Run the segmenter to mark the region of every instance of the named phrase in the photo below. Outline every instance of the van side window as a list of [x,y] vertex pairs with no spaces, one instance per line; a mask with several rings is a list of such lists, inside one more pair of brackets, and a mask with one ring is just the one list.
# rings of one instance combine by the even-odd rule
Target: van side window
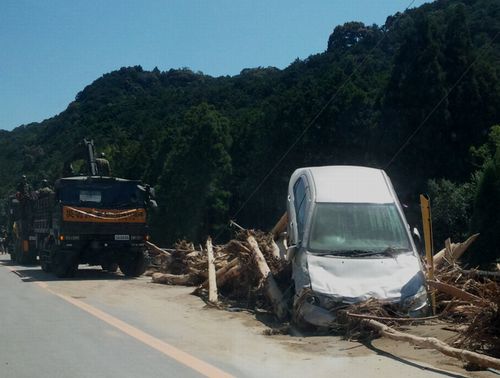
[[299,180],[295,183],[294,188],[294,205],[297,221],[297,228],[298,236],[297,234],[298,240],[295,242],[303,241],[303,235],[305,220],[306,210],[305,212],[307,202],[306,197],[306,187],[303,179],[299,177]]

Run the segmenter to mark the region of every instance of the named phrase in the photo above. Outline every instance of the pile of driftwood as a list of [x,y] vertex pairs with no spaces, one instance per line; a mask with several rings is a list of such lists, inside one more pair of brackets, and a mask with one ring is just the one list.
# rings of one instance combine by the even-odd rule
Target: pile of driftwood
[[234,239],[223,245],[212,245],[212,240],[208,239],[204,247],[199,246],[197,250],[193,244],[183,241],[177,243],[174,249],[169,250],[161,249],[149,242],[148,246],[153,262],[152,266],[147,274],[151,274],[153,282],[175,285],[198,286],[194,293],[207,298],[210,303],[230,303],[236,306],[250,308],[257,307],[270,309],[281,321],[288,317],[287,298],[283,295],[291,281],[291,272],[289,264],[285,260],[280,258],[280,251],[272,235],[265,232],[241,230]]
[[[364,327],[371,331],[395,340],[408,342],[419,347],[435,349],[446,355],[457,358],[473,366],[500,369],[500,309],[500,271],[482,271],[473,269],[467,270],[461,267],[458,260],[478,235],[473,235],[466,242],[454,244],[447,240],[444,249],[434,255],[432,266],[427,264],[427,281],[437,315],[416,319],[395,317],[390,311],[386,311],[383,304],[371,301],[353,306],[345,312],[343,317],[346,322],[348,332],[359,331],[360,327]],[[398,330],[400,324],[406,324],[436,319],[453,323],[457,335],[451,345],[431,337],[420,337]]]
[[[459,335],[454,343],[460,347],[483,352],[496,357],[500,357],[500,283],[500,271],[485,271],[474,269],[463,269],[457,260],[463,252],[452,245],[447,241],[443,259],[435,262],[436,269],[435,280],[429,280],[429,286],[437,291],[436,298],[437,311],[442,314],[442,318],[458,324]],[[477,235],[468,239],[473,241]]]
[[[455,244],[447,240],[443,250],[434,255],[432,265],[426,264],[428,288],[433,298],[436,315],[418,319],[403,317],[387,309],[386,305],[373,300],[353,306],[344,310],[337,319],[344,319],[343,329],[349,334],[368,332],[400,341],[408,342],[419,347],[435,349],[446,355],[457,358],[472,365],[500,369],[500,329],[500,290],[499,286],[500,272],[490,272],[463,269],[457,261],[479,235],[474,235],[465,242]],[[289,319],[291,303],[290,299],[291,269],[290,264],[280,256],[280,251],[274,240],[277,235],[276,229],[270,233],[242,230],[234,239],[224,245],[214,245],[209,238],[204,246],[196,246],[185,241],[178,242],[172,250],[161,249],[150,243],[149,248],[153,263],[149,273],[155,283],[196,286],[195,293],[205,298],[209,303],[218,304],[224,303],[239,307],[269,309],[281,320]],[[420,337],[401,331],[401,325],[436,320],[450,322],[458,334],[452,345],[431,337]],[[339,330],[338,323],[334,328]]]

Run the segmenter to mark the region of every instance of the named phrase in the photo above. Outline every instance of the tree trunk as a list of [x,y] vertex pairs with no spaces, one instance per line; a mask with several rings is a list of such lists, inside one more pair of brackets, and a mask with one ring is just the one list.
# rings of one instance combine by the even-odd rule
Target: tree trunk
[[271,243],[271,249],[273,257],[278,258],[276,259],[281,259],[280,250],[278,246],[274,240],[272,240]]
[[286,231],[288,220],[288,216],[287,212],[285,212],[276,224],[271,231],[272,236],[273,234],[273,239],[275,240],[279,239],[280,235],[285,231]]
[[176,285],[191,285],[197,280],[196,275],[190,274],[184,274],[178,275],[166,273],[154,273],[152,276],[152,282],[155,283],[167,284]]
[[217,284],[221,287],[227,282],[237,278],[241,273],[241,266],[238,259],[237,261],[236,262],[237,264],[233,266],[228,270],[226,271],[224,275],[220,276],[217,281]]
[[445,283],[430,280],[426,282],[428,282],[429,286],[437,290],[450,295],[456,298],[458,298],[473,304],[480,305],[484,305],[485,301],[481,298],[456,287]]
[[433,257],[434,267],[437,268],[447,260],[455,261],[459,259],[468,248],[477,238],[480,234],[475,234],[470,237],[464,242],[460,243],[451,243],[446,242],[446,247],[437,253]]
[[380,332],[384,336],[397,341],[404,341],[422,348],[434,349],[448,356],[472,363],[487,368],[500,369],[500,359],[495,358],[474,352],[462,349],[452,347],[438,339],[431,337],[421,337],[398,331],[375,320],[367,319],[360,322]]
[[167,261],[171,261],[172,257],[171,258],[171,253],[155,245],[155,244],[148,241],[146,241],[146,245],[148,248],[149,249],[159,254],[161,254],[167,256]]
[[218,302],[217,286],[216,279],[216,272],[214,262],[214,255],[213,251],[211,238],[209,237],[206,243],[207,250],[208,270],[208,298],[209,302],[214,303]]
[[283,298],[281,291],[276,283],[268,265],[254,237],[249,235],[247,239],[253,253],[257,267],[263,279],[265,292],[273,306],[274,312],[279,320],[284,320],[287,316],[288,312],[285,304]]
[[[229,272],[233,270],[233,275],[234,273],[234,267],[238,273],[240,268],[239,259],[237,258],[232,259],[228,264],[216,271],[216,281],[217,287],[221,287],[231,278],[228,278]],[[207,280],[203,282],[202,287],[207,288],[208,288],[209,283],[208,278]]]

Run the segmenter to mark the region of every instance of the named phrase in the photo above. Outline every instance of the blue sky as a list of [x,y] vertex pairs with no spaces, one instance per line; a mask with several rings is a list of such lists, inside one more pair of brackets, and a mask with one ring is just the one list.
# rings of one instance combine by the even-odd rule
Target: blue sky
[[262,66],[286,67],[297,58],[303,59],[312,54],[324,51],[330,34],[335,26],[350,21],[361,21],[367,24],[382,24],[388,16],[409,6],[416,7],[430,0],[371,0],[211,0],[79,0],[0,0],[0,128],[9,130],[22,124],[41,121],[62,112],[83,88],[105,73],[127,66],[140,65],[147,70],[157,67],[162,71],[172,68],[188,67],[214,76],[238,74],[243,68]]

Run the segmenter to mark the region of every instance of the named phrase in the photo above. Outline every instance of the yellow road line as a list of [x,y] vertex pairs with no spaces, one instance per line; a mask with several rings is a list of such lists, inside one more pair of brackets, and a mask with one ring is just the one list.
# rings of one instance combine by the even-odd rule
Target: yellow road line
[[[44,282],[34,282],[40,287],[55,295],[69,303],[81,309],[99,319],[118,329],[124,333],[143,343],[165,355],[207,377],[211,377],[232,378],[233,376],[208,363],[197,358],[137,328],[93,306],[82,301],[56,292],[49,288],[48,284]],[[13,272],[20,273],[11,267],[6,267]]]

